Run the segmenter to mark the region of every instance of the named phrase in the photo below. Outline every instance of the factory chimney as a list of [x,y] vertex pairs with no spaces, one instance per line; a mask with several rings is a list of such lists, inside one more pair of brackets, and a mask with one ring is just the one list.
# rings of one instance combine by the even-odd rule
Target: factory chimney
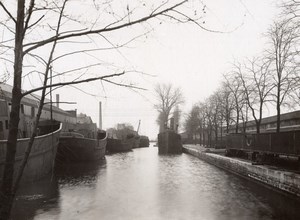
[[103,103],[99,102],[99,129],[102,129],[102,104]]

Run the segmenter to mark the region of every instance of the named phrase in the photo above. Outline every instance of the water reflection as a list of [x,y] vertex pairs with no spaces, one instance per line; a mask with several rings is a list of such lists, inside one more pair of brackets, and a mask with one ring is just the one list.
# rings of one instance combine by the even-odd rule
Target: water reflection
[[33,183],[29,183],[25,185],[24,184],[19,188],[14,205],[12,211],[11,219],[16,220],[32,219],[41,212],[46,213],[54,209],[56,210],[59,209],[58,201],[59,195],[58,183],[56,178],[50,175],[39,181]]
[[[158,155],[157,148],[151,148],[135,149],[130,152],[107,155],[106,160],[96,164],[77,164],[57,167],[55,171],[56,179],[56,192],[41,202],[37,198],[31,215],[25,216],[29,219],[117,219],[251,219],[299,219],[300,215],[298,209],[300,202],[277,193],[271,190],[226,172],[208,164],[194,157],[185,154],[169,156],[165,155]],[[18,213],[22,213],[21,206],[14,210]]]
[[[106,167],[106,160],[104,159],[99,161],[93,162],[68,163],[64,164],[63,163],[59,164],[56,165],[55,170],[55,175],[58,179],[60,187],[69,187],[79,185],[95,185],[98,177],[105,169]],[[100,170],[101,168],[101,172],[99,172]]]
[[47,218],[42,214],[36,217],[39,219],[59,219],[81,219],[77,217],[79,213],[84,213],[90,210],[93,206],[95,200],[97,181],[106,171],[106,160],[100,160],[102,161],[86,163],[88,162],[69,164],[63,164],[56,167],[55,172],[58,179],[60,194],[59,203],[60,209],[60,213],[55,213],[51,216],[47,216]]

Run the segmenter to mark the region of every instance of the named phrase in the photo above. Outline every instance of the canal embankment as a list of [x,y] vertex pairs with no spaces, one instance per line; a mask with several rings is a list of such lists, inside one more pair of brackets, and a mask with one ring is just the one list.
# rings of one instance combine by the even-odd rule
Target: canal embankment
[[205,149],[204,147],[197,145],[183,145],[183,152],[190,154],[198,158],[216,166],[246,178],[263,183],[274,188],[288,193],[296,196],[300,198],[300,174],[293,172],[269,167],[264,165],[256,165],[251,163],[251,161],[239,160],[241,159],[227,157],[223,155],[221,150],[216,150],[216,151]]

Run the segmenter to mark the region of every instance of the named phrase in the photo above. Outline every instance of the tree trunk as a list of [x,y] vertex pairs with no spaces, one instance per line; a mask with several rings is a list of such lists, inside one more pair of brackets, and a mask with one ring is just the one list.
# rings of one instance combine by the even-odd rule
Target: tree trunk
[[203,131],[203,145],[206,146],[206,141],[205,132],[205,128]]
[[218,127],[216,123],[215,130],[215,143],[217,143],[218,131]]
[[200,124],[199,135],[199,144],[202,145],[202,128]]
[[221,126],[219,127],[221,127],[220,132],[220,146],[222,149],[223,143],[223,128],[222,124],[223,120],[223,117],[221,117],[221,123],[220,121]]
[[239,130],[239,110],[237,110],[236,124],[235,134],[236,133],[240,133],[238,132]]
[[277,123],[276,132],[280,132],[280,126],[281,117],[280,113],[281,115],[280,110],[280,106],[278,106],[277,109]]
[[212,124],[210,121],[209,132],[209,147],[212,147],[212,133],[213,127],[212,129]]
[[260,132],[260,122],[256,122],[256,126],[257,134],[261,133]]
[[20,108],[20,104],[22,96],[21,91],[22,68],[23,60],[23,47],[24,25],[24,10],[25,0],[18,0],[18,7],[16,24],[15,43],[14,68],[14,80],[12,93],[11,108],[9,123],[9,131],[7,143],[7,147],[6,156],[1,189],[1,201],[0,219],[9,219],[11,209],[13,201],[12,192],[13,181],[14,173],[14,166],[16,150],[17,142],[19,118]]
[[281,117],[280,113],[281,115],[280,102],[280,92],[278,88],[277,99],[277,103],[276,108],[277,106],[277,119],[276,132],[280,132],[280,125]]

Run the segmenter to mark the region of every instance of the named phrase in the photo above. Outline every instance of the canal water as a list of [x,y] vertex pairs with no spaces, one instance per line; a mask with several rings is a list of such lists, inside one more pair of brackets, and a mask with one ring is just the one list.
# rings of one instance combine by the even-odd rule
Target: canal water
[[290,198],[252,182],[248,181],[186,154],[174,156],[164,156],[158,155],[158,149],[154,147],[135,149],[131,152],[106,155],[106,159],[97,164],[85,163],[69,165],[57,165],[53,176],[34,184],[29,184],[20,189],[18,197],[12,212],[12,219],[21,220],[27,219],[44,220],[74,220],[78,219],[91,220],[105,219],[110,220],[118,219],[123,220],[147,219],[151,220],[180,219],[184,220],[191,219],[223,220],[242,219],[300,219],[300,204],[297,200]]

